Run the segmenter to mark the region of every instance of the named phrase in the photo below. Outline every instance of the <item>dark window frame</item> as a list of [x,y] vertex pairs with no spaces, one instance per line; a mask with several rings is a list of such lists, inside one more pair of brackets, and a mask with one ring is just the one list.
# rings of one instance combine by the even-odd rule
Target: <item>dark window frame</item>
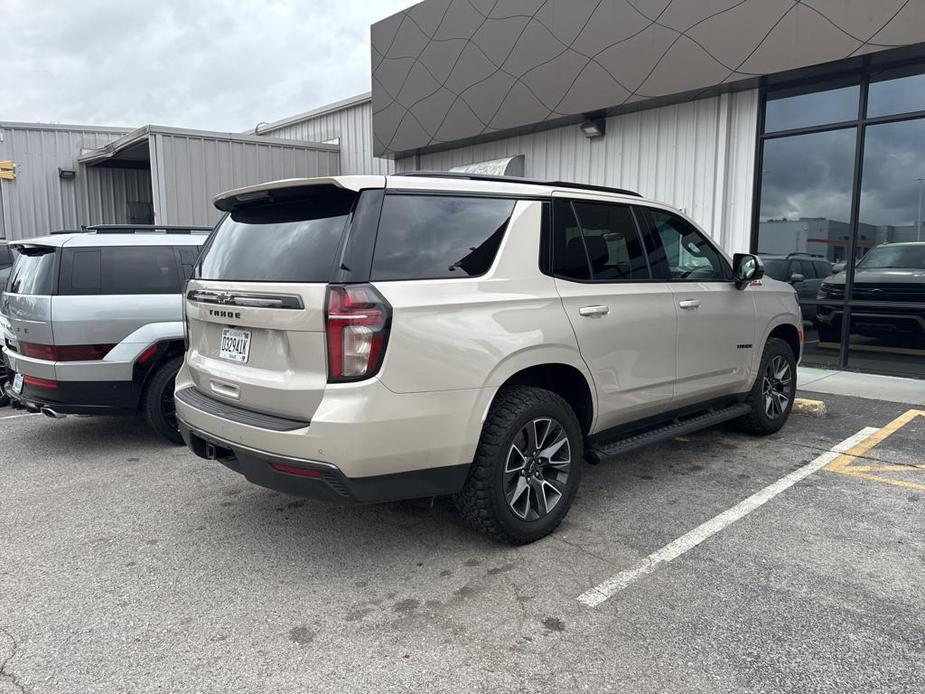
[[[869,53],[863,56],[858,70],[837,70],[826,76],[811,76],[770,85],[767,75],[759,80],[759,103],[754,164],[750,240],[751,253],[757,253],[759,231],[764,145],[766,141],[792,136],[855,128],[856,134],[852,180],[847,259],[855,259],[858,247],[858,233],[866,135],[869,126],[925,119],[925,110],[870,117],[868,113],[870,85],[878,74],[905,68],[918,68],[925,74],[925,58],[921,55],[875,65]],[[853,120],[781,131],[765,132],[765,117],[769,94],[793,92],[803,89],[806,93],[825,90],[828,85],[845,80],[847,76],[856,78],[860,88],[857,118]],[[837,369],[849,369],[851,309],[869,306],[871,302],[853,299],[855,263],[849,261],[846,266],[845,296],[841,299],[803,300],[800,305],[813,306],[838,306],[843,313]]]

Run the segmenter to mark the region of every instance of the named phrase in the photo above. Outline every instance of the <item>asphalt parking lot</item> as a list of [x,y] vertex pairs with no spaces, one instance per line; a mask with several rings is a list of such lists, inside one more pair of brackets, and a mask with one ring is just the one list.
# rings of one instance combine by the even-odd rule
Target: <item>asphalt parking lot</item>
[[[294,499],[249,485],[229,470],[164,444],[139,421],[75,418],[57,421],[0,410],[0,650],[0,692],[227,692],[581,691],[818,692],[925,691],[925,419],[905,405],[825,395],[829,413],[825,418],[795,416],[780,434],[760,440],[718,428],[644,450],[617,461],[586,469],[578,500],[558,533],[533,545],[516,549],[491,542],[462,526],[445,500],[347,508]],[[791,474],[803,475],[814,460],[819,468],[756,505],[736,506]],[[577,599],[601,584],[613,591],[593,607]],[[854,457],[827,452],[850,437]],[[727,510],[745,511],[733,523]]]

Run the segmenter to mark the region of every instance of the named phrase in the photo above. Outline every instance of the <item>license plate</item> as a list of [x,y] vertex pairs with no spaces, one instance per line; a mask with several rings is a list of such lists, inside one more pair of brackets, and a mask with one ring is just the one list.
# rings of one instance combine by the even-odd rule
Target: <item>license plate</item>
[[222,332],[222,336],[220,348],[220,357],[222,358],[241,363],[247,363],[249,356],[249,351],[251,340],[251,331],[247,330],[230,328],[224,328]]
[[23,375],[17,372],[14,377],[13,384],[13,391],[17,394],[21,394],[23,387]]

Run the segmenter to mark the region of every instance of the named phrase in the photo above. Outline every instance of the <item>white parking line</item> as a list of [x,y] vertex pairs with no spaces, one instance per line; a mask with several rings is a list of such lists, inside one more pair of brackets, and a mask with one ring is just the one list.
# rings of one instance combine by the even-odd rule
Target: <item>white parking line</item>
[[761,506],[774,497],[825,466],[840,455],[880,430],[874,427],[867,427],[833,447],[805,465],[768,486],[656,551],[629,569],[622,571],[579,596],[577,600],[590,608],[599,605],[640,578],[653,572],[660,564],[669,562],[700,544],[707,539]]

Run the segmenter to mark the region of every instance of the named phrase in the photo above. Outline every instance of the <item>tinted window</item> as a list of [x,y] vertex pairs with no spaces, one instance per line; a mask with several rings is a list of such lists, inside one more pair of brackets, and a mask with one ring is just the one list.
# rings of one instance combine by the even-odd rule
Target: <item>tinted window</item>
[[41,248],[25,249],[19,252],[19,256],[10,276],[7,290],[9,293],[31,295],[50,295],[54,293],[55,283],[57,272],[57,255],[53,248],[45,247]]
[[514,200],[443,196],[387,195],[384,200],[376,242],[372,270],[372,280],[435,279],[479,276],[488,271],[495,257],[514,207]]
[[770,132],[794,129],[816,125],[856,120],[858,115],[860,89],[858,85],[854,85],[826,90],[794,95],[792,91],[780,92],[775,95],[769,95],[766,107],[765,122],[765,131]]
[[5,245],[0,244],[0,268],[4,268],[8,267],[12,265],[12,257],[10,249]]
[[572,206],[579,221],[593,280],[607,281],[619,280],[650,279],[646,259],[632,212],[628,206],[603,203],[583,202],[575,201]]
[[[811,279],[815,277],[814,269],[809,261],[799,260],[794,260],[790,270],[790,274],[791,278],[795,274],[802,274],[805,279]],[[789,276],[786,280],[787,281],[791,280]]]
[[662,248],[663,258],[653,268],[653,275],[674,280],[702,281],[707,280],[724,280],[731,276],[731,271],[721,256],[698,230],[680,217],[660,210],[647,210],[651,227]]
[[868,116],[872,117],[925,110],[925,74],[921,74],[922,66],[918,65],[913,67],[891,72],[883,73],[872,78],[868,95]]
[[825,261],[814,261],[814,265],[816,269],[816,273],[817,277],[822,278],[828,277],[832,274],[832,270],[833,264]]
[[788,272],[790,265],[789,261],[780,259],[763,259],[765,274],[773,279],[781,281],[786,281],[789,279]]
[[581,232],[569,201],[556,198],[554,202],[554,229],[553,240],[554,274],[561,277],[582,281],[591,280],[589,259],[581,236]]
[[101,248],[102,258],[100,277],[100,292],[104,294],[167,294],[180,292],[180,282],[178,277],[174,248],[161,246],[159,247],[125,247]]
[[5,287],[12,269],[11,267],[0,268],[0,292],[4,291]]
[[[794,252],[823,256],[834,262],[845,260],[849,249],[851,201],[857,129],[848,129],[773,139],[764,142],[761,182],[759,230],[757,252],[761,254],[785,256]],[[916,186],[910,174],[907,186]]]
[[98,293],[100,289],[101,276],[100,249],[89,248],[72,251],[70,293],[74,294],[91,293]]
[[352,193],[334,193],[325,188],[325,194],[291,202],[246,207],[233,212],[222,221],[202,257],[199,276],[204,279],[236,281],[327,282],[331,279],[341,238],[356,196]]

